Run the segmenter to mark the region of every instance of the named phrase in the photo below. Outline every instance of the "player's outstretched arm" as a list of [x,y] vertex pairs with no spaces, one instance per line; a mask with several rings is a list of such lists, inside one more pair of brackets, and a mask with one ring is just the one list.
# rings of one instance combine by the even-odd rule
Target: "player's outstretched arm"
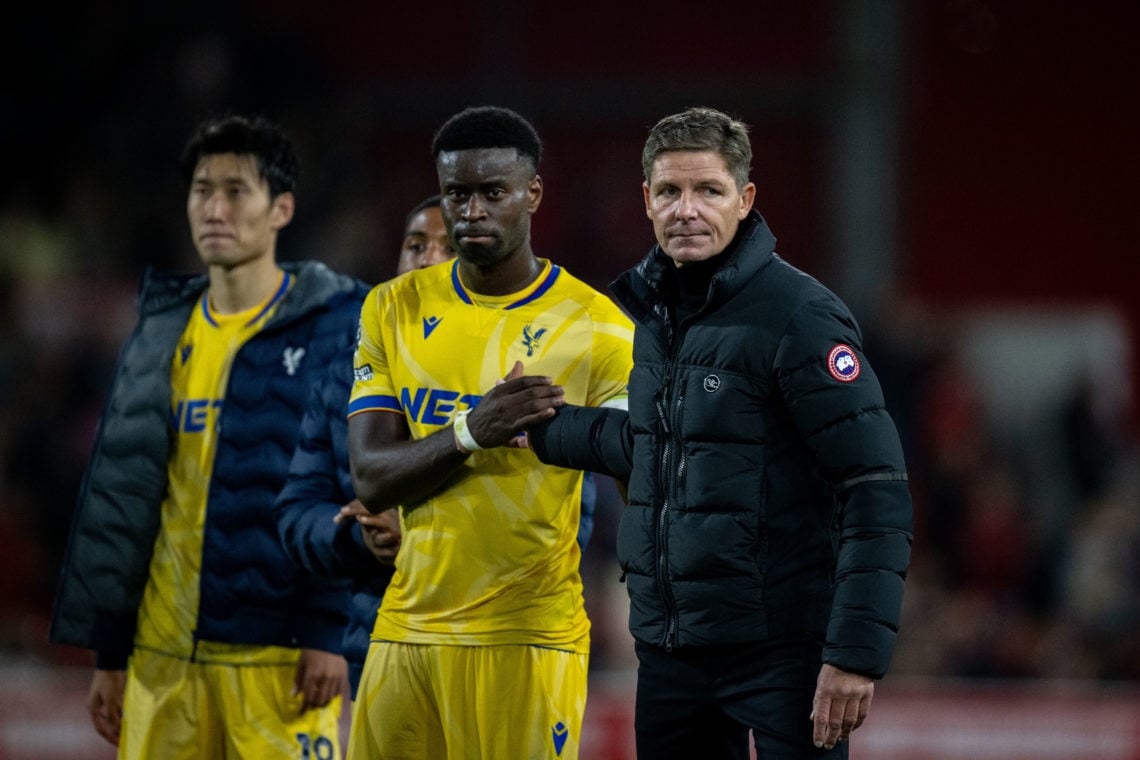
[[633,439],[628,413],[623,409],[588,407],[566,405],[558,411],[557,416],[534,427],[528,433],[530,446],[542,462],[568,468],[601,473],[612,477],[621,482],[628,482],[632,471]]
[[[454,426],[449,426],[422,439],[412,440],[404,416],[388,412],[361,412],[349,418],[348,433],[351,469],[356,495],[368,510],[375,513],[401,505],[412,506],[441,491],[471,453],[456,437]],[[548,377],[520,376],[522,366],[517,364],[505,380],[487,391],[466,419],[467,430],[478,448],[487,449],[508,445],[520,432],[554,415],[556,409],[564,404],[564,390]]]

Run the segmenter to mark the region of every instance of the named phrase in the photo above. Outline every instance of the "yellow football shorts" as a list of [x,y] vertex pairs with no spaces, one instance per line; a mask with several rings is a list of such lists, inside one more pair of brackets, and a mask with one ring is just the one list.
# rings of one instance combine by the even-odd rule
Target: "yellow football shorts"
[[372,641],[353,708],[348,755],[349,760],[480,760],[507,758],[523,760],[577,760],[587,689],[588,654],[523,645],[463,646],[410,644]]
[[338,733],[341,698],[337,697],[325,707],[300,713],[302,695],[292,695],[297,664],[240,665],[193,662],[137,648],[132,655],[124,699],[124,710],[118,757],[122,760],[261,760],[268,758],[295,758],[299,760],[337,760],[341,757]]

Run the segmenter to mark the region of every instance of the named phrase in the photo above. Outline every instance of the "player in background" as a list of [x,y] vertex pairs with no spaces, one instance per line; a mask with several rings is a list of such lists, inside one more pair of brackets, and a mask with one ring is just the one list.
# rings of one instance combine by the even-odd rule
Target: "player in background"
[[[289,478],[277,500],[276,508],[281,539],[293,560],[307,572],[320,576],[351,579],[353,591],[348,624],[344,634],[343,653],[348,662],[350,694],[355,697],[378,607],[392,574],[401,538],[398,511],[390,510],[373,515],[355,498],[349,469],[347,435],[347,408],[353,377],[352,362],[356,344],[351,344],[334,357],[313,393],[301,424],[301,437],[290,467]],[[440,199],[437,194],[422,201],[408,212],[396,275],[451,260],[456,255],[449,242],[439,207]]]
[[295,569],[278,538],[272,503],[285,481],[309,391],[333,356],[352,343],[366,285],[315,262],[277,263],[277,236],[294,216],[297,167],[294,149],[279,127],[266,120],[229,116],[203,122],[188,141],[182,160],[191,235],[207,273],[172,277],[146,273],[139,298],[139,322],[123,349],[80,494],[53,613],[52,640],[96,650],[96,666],[87,704],[98,733],[119,747],[119,758],[209,758],[324,757],[339,753],[338,721],[348,668],[340,650],[348,605],[348,585],[309,577]]

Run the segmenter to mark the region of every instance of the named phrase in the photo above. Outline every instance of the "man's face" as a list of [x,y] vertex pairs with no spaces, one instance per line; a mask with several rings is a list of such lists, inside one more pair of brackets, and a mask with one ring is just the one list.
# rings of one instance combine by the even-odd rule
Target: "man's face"
[[739,190],[723,157],[716,151],[673,151],[660,154],[653,164],[651,180],[642,184],[647,215],[652,220],[656,237],[664,252],[679,266],[709,259],[721,253],[733,239],[740,221],[746,217],[754,201],[755,187],[751,181]]
[[277,232],[292,218],[294,200],[292,193],[283,193],[270,201],[268,184],[257,172],[256,159],[251,155],[217,154],[203,157],[194,172],[187,203],[187,210],[193,241],[203,262],[209,266],[236,267],[274,252]]
[[408,222],[397,268],[397,274],[402,274],[411,270],[423,268],[452,259],[456,254],[450,243],[440,209],[436,207],[430,207],[422,210],[413,216]]
[[442,197],[441,208],[444,222],[453,245],[462,259],[480,267],[490,266],[504,259],[529,241],[530,217],[537,209],[541,200],[542,183],[528,160],[520,159],[514,147],[464,150],[440,153],[436,162]]

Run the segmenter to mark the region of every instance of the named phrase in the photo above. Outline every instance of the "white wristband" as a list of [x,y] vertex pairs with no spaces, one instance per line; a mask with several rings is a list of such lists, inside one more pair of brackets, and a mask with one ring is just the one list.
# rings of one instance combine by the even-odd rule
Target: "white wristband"
[[461,452],[467,453],[483,449],[473,437],[467,425],[467,418],[472,410],[468,409],[456,414],[453,425],[456,442],[458,447]]

